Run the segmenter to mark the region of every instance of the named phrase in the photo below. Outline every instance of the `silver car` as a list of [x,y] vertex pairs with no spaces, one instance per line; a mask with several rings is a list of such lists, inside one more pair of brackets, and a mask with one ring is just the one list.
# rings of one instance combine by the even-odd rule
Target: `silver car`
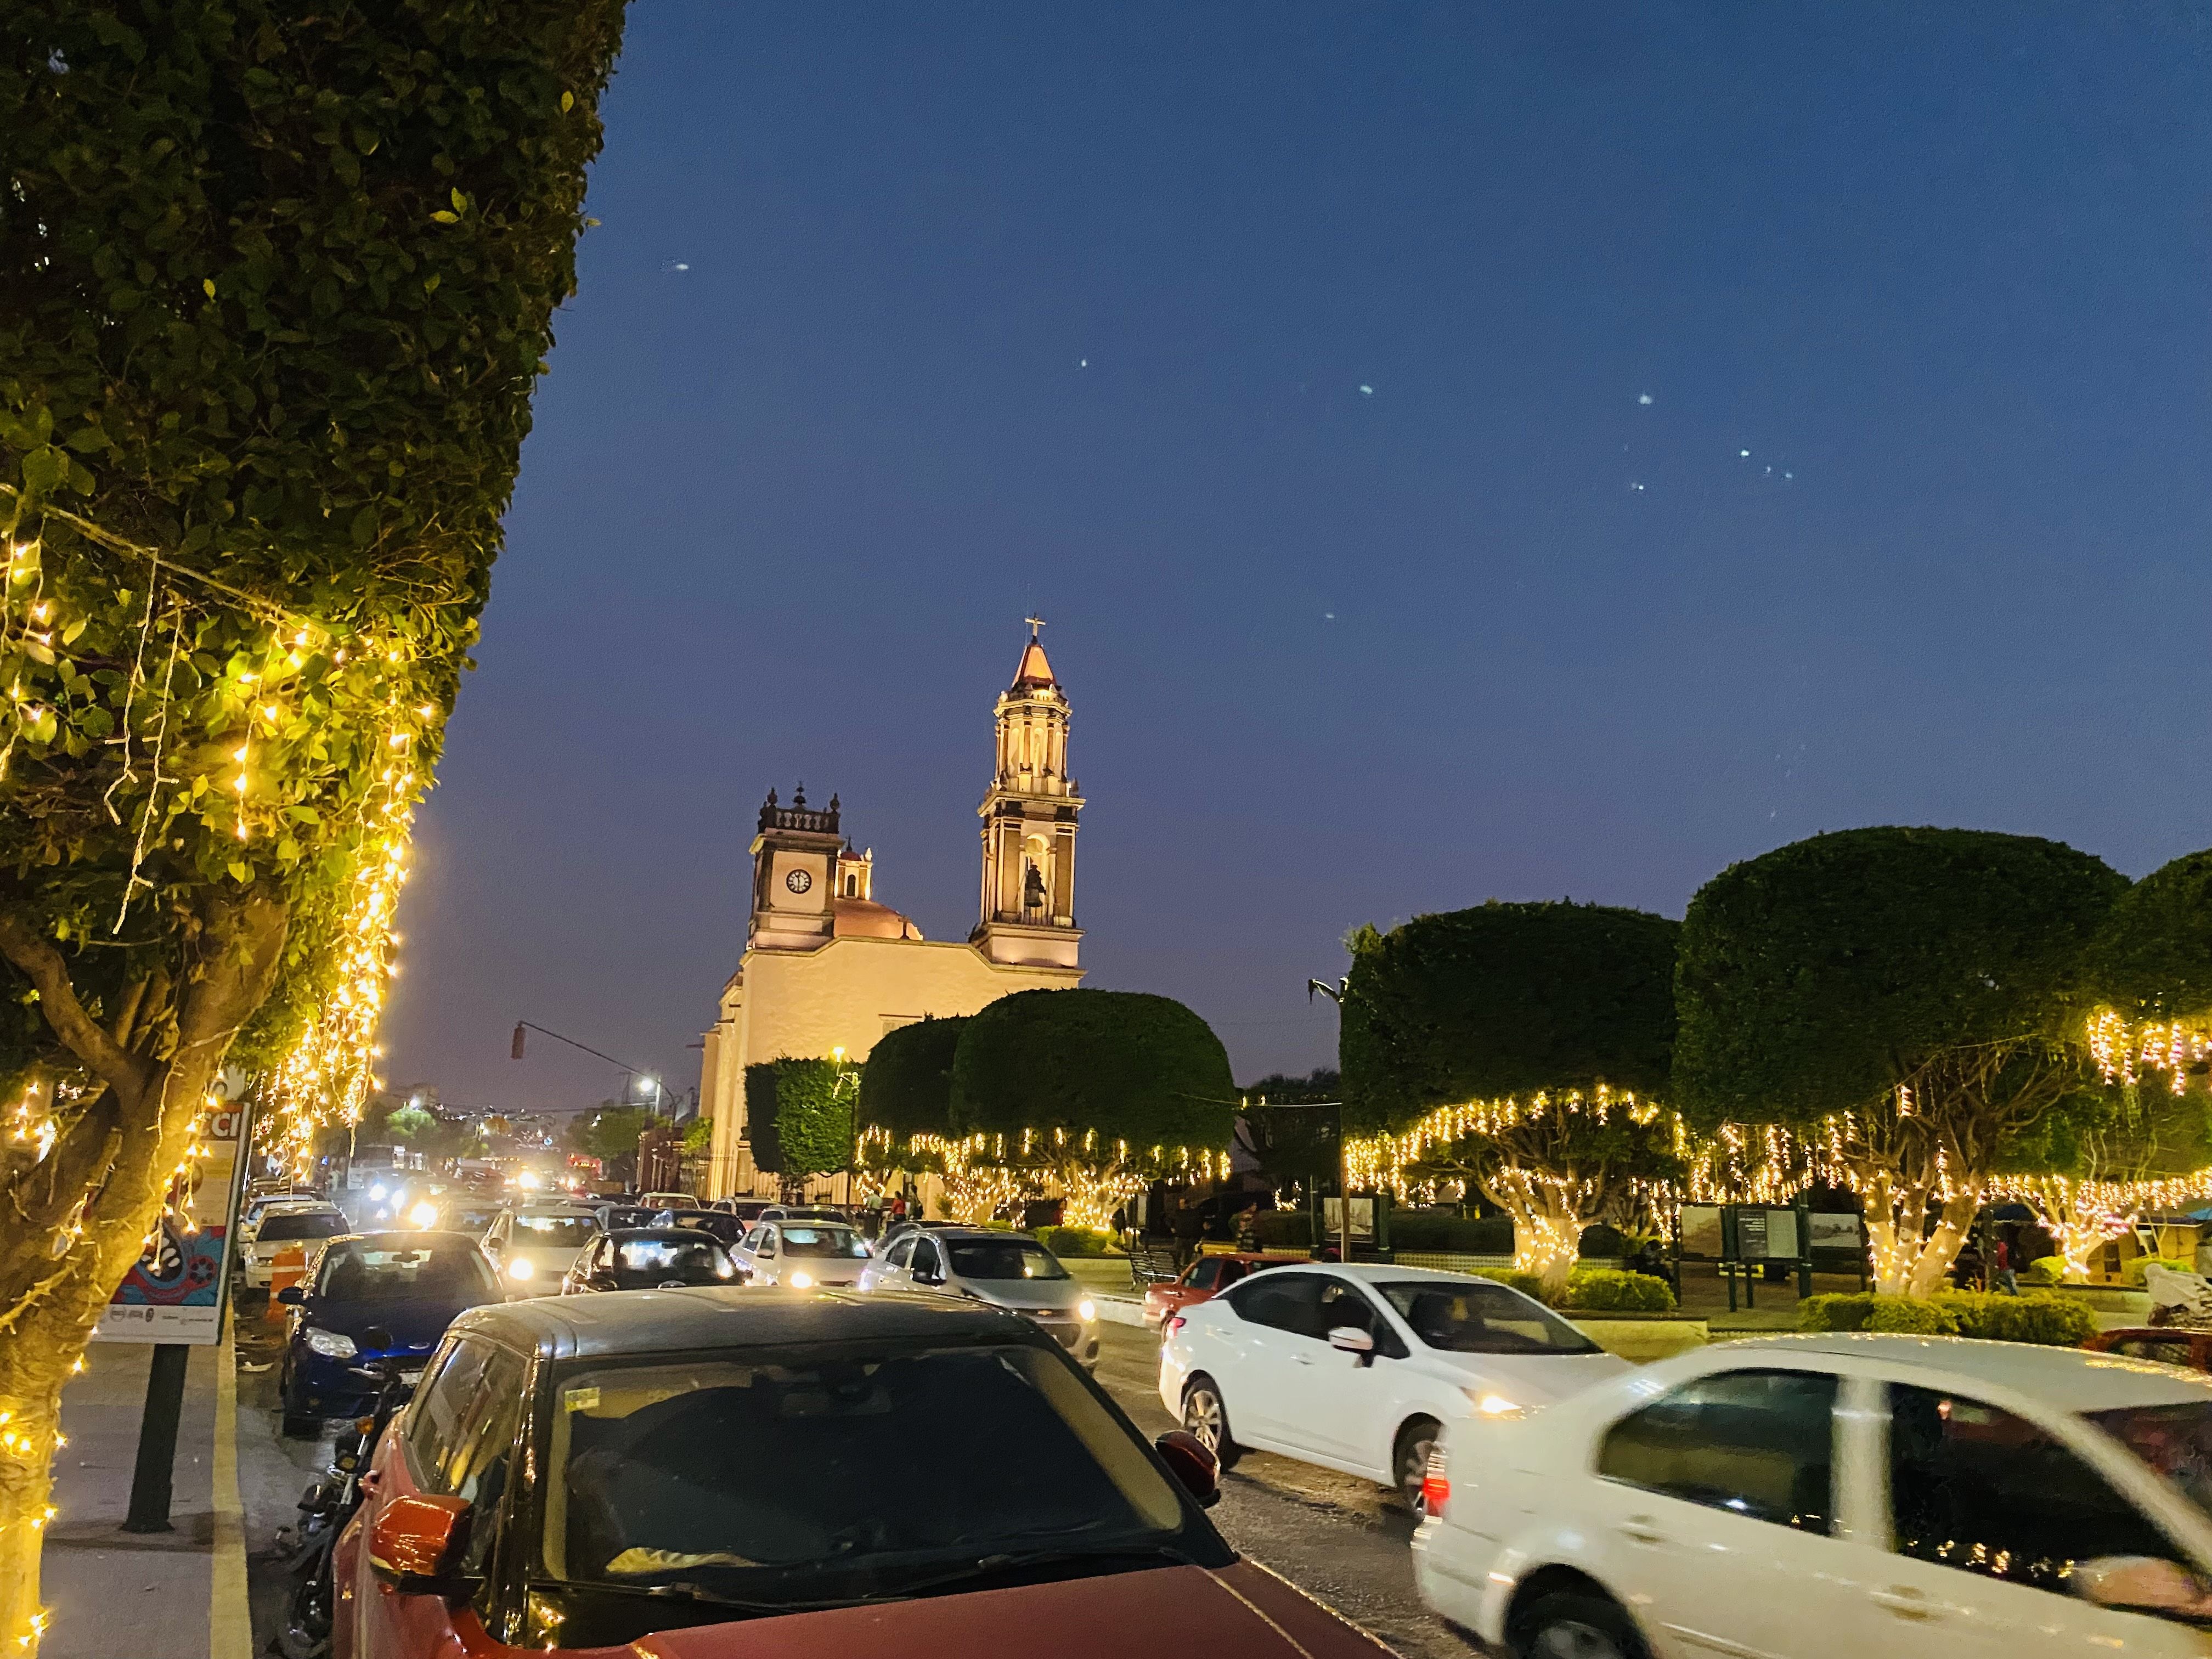
[[860,1289],[920,1288],[969,1297],[1027,1316],[1048,1332],[1088,1370],[1096,1369],[1101,1351],[1097,1306],[1086,1290],[1041,1242],[1026,1235],[979,1229],[931,1229],[894,1237],[883,1255],[866,1263],[860,1277]]
[[854,1286],[869,1260],[868,1243],[857,1230],[841,1223],[786,1219],[757,1223],[732,1249],[736,1261],[750,1273],[750,1284],[801,1289]]

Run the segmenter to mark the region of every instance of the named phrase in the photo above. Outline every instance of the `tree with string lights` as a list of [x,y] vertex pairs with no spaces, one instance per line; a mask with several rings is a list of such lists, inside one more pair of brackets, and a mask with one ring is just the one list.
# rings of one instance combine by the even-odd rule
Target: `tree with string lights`
[[2052,1133],[2055,1115],[2094,1113],[2098,1078],[2083,1041],[2091,955],[2129,884],[2095,857],[2041,838],[1958,830],[1874,828],[1816,836],[1729,868],[1698,891],[1684,921],[1676,984],[1680,1018],[1672,1094],[1695,1128],[1785,1124],[1812,1160],[1863,1197],[1879,1289],[1924,1296],[1939,1289],[1996,1176],[2027,1138]]
[[1650,913],[1574,902],[1495,902],[1419,918],[1384,933],[1369,927],[1355,933],[1340,1028],[1348,1182],[1354,1190],[1407,1189],[1453,1178],[1470,1182],[1514,1218],[1516,1266],[1539,1275],[1553,1297],[1565,1289],[1585,1227],[1601,1222],[1629,1231],[1653,1227],[1680,1173],[1673,1114],[1662,1107],[1674,1030],[1672,980],[1678,924]]
[[0,1250],[0,1642],[33,1653],[44,1626],[36,1573],[63,1382],[191,1161],[196,1129],[226,1061],[255,1071],[294,1147],[359,1109],[368,1090],[413,808],[428,785],[485,593],[556,306],[571,291],[586,165],[601,143],[597,106],[620,40],[621,0],[424,1],[390,9],[341,0],[309,15],[270,0],[55,0],[0,48],[0,1061],[9,1079]]

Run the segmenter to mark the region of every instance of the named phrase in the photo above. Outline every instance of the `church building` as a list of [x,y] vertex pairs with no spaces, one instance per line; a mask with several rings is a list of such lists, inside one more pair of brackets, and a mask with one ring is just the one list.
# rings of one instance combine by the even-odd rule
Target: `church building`
[[873,851],[858,852],[842,828],[839,799],[810,808],[802,787],[787,806],[769,792],[752,843],[751,913],[739,966],[722,989],[716,1023],[705,1033],[700,1105],[713,1122],[707,1197],[774,1193],[777,1178],[757,1171],[751,1158],[743,1081],[747,1065],[782,1057],[865,1059],[882,1034],[924,1018],[967,1015],[1017,990],[1073,988],[1082,978],[1073,901],[1075,836],[1083,800],[1067,769],[1069,708],[1032,623],[1012,684],[997,699],[995,771],[982,804],[980,919],[966,941],[928,941],[911,920],[877,899]]

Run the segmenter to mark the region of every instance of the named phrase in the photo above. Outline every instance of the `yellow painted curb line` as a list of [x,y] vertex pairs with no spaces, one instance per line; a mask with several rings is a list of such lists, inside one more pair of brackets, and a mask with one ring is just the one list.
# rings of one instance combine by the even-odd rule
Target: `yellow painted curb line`
[[210,1605],[210,1659],[254,1659],[247,1584],[243,1511],[239,1483],[236,1439],[237,1408],[236,1361],[233,1334],[227,1326],[218,1350],[213,1466],[214,1549]]

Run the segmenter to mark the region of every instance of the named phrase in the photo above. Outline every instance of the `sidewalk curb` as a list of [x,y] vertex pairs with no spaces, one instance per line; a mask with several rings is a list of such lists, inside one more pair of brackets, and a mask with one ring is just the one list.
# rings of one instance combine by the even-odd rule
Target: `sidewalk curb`
[[243,1510],[238,1473],[236,1357],[232,1331],[226,1327],[217,1353],[216,1404],[212,1465],[214,1540],[209,1620],[210,1659],[254,1659],[248,1596]]
[[1110,1322],[1141,1328],[1145,1326],[1142,1302],[1137,1299],[1095,1292],[1091,1297],[1097,1308],[1101,1318]]

